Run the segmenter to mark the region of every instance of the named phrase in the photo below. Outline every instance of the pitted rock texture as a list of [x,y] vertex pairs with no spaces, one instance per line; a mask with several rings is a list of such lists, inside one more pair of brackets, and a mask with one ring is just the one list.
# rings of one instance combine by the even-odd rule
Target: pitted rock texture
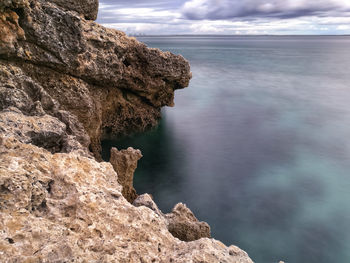
[[99,1],[97,0],[49,0],[52,2],[56,4],[64,9],[68,11],[75,11],[86,19],[89,20],[96,20],[98,11]]
[[49,115],[45,115],[41,117],[33,116],[26,116],[21,113],[18,109],[14,108],[7,108],[9,109],[0,113],[0,132],[7,135],[11,135],[15,137],[19,140],[25,143],[31,143],[33,144],[51,151],[52,152],[60,152],[62,147],[66,129],[66,125],[61,122],[57,119]]
[[76,151],[84,156],[91,157],[90,152],[77,141],[76,137],[67,134],[67,125],[62,122],[58,119],[49,115],[35,116],[27,116],[22,114],[21,111],[14,107],[10,107],[0,113],[0,135],[8,137],[13,137],[22,142],[38,146],[48,150],[53,153],[60,152],[69,152]]
[[171,235],[167,228],[166,220],[147,207],[136,207],[130,204],[121,194],[122,188],[119,184],[117,174],[110,163],[99,163],[92,159],[83,157],[75,153],[62,153],[52,154],[42,148],[29,144],[20,143],[14,138],[0,138],[0,236],[1,260],[8,262],[159,262],[227,262],[248,263],[252,262],[245,252],[234,246],[227,247],[218,241],[206,238],[191,242],[183,242]]
[[140,158],[142,158],[141,150],[136,150],[130,147],[126,150],[117,151],[119,150],[115,148],[111,148],[111,155],[110,162],[118,175],[118,180],[119,184],[123,187],[122,192],[123,196],[132,204],[137,197],[136,191],[133,186],[134,173],[137,167],[137,163]]
[[28,6],[28,0],[2,0],[0,3],[0,11],[2,11],[6,8],[22,8]]
[[[156,49],[152,49],[119,31],[105,28],[88,19],[94,19],[97,8],[97,0],[81,1],[59,0],[25,0],[21,1],[7,0],[0,5],[0,13],[0,71],[11,78],[25,80],[22,86],[15,86],[12,91],[15,96],[31,97],[30,91],[24,88],[30,82],[30,86],[39,87],[55,101],[55,108],[48,110],[42,105],[45,112],[56,117],[59,110],[68,112],[75,116],[90,138],[89,145],[95,156],[99,158],[101,136],[120,136],[145,130],[156,125],[160,117],[160,107],[173,105],[174,90],[187,87],[191,76],[189,64],[183,57]],[[0,108],[17,105],[14,99],[5,102]],[[2,85],[7,86],[5,81]],[[75,135],[73,130],[71,135]]]
[[153,198],[148,194],[143,194],[138,196],[136,196],[138,197],[134,200],[133,205],[137,207],[143,206],[147,207],[157,214],[158,215],[164,217],[164,215],[153,200]]
[[147,207],[153,211],[158,215],[164,218],[166,222],[169,232],[175,237],[183,241],[193,241],[198,240],[202,238],[211,238],[210,230],[210,226],[205,222],[201,222],[197,219],[189,208],[185,205],[181,203],[177,204],[173,209],[172,212],[164,215],[159,209],[149,194],[144,194],[139,196],[134,200],[133,205],[137,207],[143,206]]
[[171,213],[165,215],[167,222],[169,232],[174,236],[184,241],[192,241],[197,240],[201,238],[206,237],[211,238],[210,231],[210,226],[205,222],[201,222],[196,218],[192,212],[185,204],[179,203],[173,209]]

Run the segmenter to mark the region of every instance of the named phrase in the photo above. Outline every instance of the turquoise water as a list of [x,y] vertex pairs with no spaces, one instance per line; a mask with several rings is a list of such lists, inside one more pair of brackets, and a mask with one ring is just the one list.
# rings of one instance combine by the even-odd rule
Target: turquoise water
[[193,75],[189,89],[176,91],[175,108],[166,108],[163,112],[163,119],[158,128],[147,133],[118,141],[103,141],[104,158],[108,159],[108,151],[111,146],[122,148],[133,146],[141,149],[144,155],[135,176],[135,186],[139,193],[147,192],[152,194],[161,209],[166,213],[178,202],[184,202],[191,208],[199,219],[206,221],[212,226],[212,236],[228,244],[235,244],[246,250],[256,263],[277,262],[282,259],[288,263],[346,263],[350,262],[350,63],[350,37],[143,37],[139,39],[150,46],[181,54],[190,61]]

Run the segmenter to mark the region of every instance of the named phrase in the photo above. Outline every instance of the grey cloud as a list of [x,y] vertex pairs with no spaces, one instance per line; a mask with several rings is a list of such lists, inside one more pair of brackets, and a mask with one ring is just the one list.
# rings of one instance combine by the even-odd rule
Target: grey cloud
[[161,17],[155,21],[153,16],[152,20],[147,17],[147,15],[141,19],[130,18],[130,16],[124,16],[120,14],[113,14],[113,10],[124,9],[122,8],[135,9],[135,12],[137,12],[137,8],[151,8],[158,11],[164,11],[162,10],[172,11],[179,10],[185,2],[187,0],[100,0],[100,9],[98,15],[98,23],[131,23],[129,22],[138,23],[153,23],[166,22]]
[[349,15],[350,7],[350,0],[304,0],[300,1],[286,0],[190,0],[183,5],[182,13],[187,19],[196,20],[208,19],[209,20],[220,20],[238,18],[259,18],[263,17],[270,18],[291,18],[307,16],[326,16],[334,14],[338,16],[341,12],[344,15]]
[[[123,30],[130,34],[138,33],[157,34],[259,34],[349,34],[350,8],[350,0],[100,0],[101,6],[98,17],[98,22],[103,24]],[[296,19],[286,20],[281,23],[275,22],[281,19],[303,17],[303,19]]]
[[181,7],[184,4],[185,0],[175,1],[177,0],[100,0],[100,3],[103,4],[108,5],[115,8],[119,7],[126,8],[142,8],[146,7],[164,9],[173,9]]

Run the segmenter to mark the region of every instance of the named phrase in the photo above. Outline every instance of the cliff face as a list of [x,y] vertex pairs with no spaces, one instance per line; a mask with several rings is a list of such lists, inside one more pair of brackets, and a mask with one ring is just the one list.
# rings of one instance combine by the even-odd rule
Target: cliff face
[[[18,108],[28,114],[37,114],[32,110],[34,102],[48,114],[57,118],[67,125],[67,134],[75,137],[84,147],[89,146],[97,158],[100,151],[100,136],[110,134],[121,135],[146,129],[155,125],[160,117],[160,107],[173,105],[174,90],[186,87],[191,76],[189,65],[182,57],[148,48],[143,44],[119,31],[107,29],[84,18],[96,18],[98,1],[69,1],[65,0],[39,1],[7,1],[1,3],[0,32],[0,76],[4,79],[11,79],[14,84],[20,79],[21,87],[0,84],[6,95],[0,101],[0,109],[10,106],[23,106]],[[21,105],[14,105],[14,101],[22,101],[25,96],[26,102]],[[75,116],[79,121],[72,120]]]
[[170,214],[165,215],[161,213],[149,196],[138,197],[132,186],[132,175],[141,153],[132,149],[120,152],[114,149],[112,163],[99,163],[101,137],[111,135],[118,136],[147,129],[155,125],[160,117],[160,107],[173,105],[174,90],[186,87],[191,77],[189,64],[183,57],[148,48],[143,44],[119,31],[104,28],[93,21],[97,16],[98,0],[1,0],[0,5],[0,228],[0,258],[8,262],[252,262],[246,254],[235,246],[227,247],[217,241],[210,239],[210,229],[206,223],[198,221],[186,206],[178,204]]

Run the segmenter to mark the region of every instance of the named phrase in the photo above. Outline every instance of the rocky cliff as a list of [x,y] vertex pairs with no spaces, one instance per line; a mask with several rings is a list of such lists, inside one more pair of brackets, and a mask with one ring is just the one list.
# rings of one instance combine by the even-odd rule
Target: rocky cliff
[[73,136],[84,147],[89,146],[95,156],[99,157],[101,136],[111,133],[120,135],[143,130],[155,125],[160,116],[160,107],[173,105],[174,90],[186,87],[191,76],[188,63],[182,57],[148,48],[143,44],[119,31],[107,29],[86,18],[95,18],[97,11],[97,0],[79,1],[55,0],[50,1],[4,0],[0,6],[2,11],[0,19],[0,72],[2,95],[0,103],[0,110],[12,105],[29,115],[38,115],[38,111],[51,115],[66,125],[67,136]]
[[119,136],[147,129],[157,124],[162,106],[173,106],[174,90],[186,87],[191,77],[189,64],[183,57],[148,48],[143,44],[119,31],[104,28],[93,21],[97,16],[98,0],[1,0],[0,7],[0,262],[251,262],[246,253],[235,246],[228,247],[210,238],[210,228],[206,223],[200,222],[184,204],[178,204],[171,213],[164,215],[148,195],[138,196],[132,186],[132,177],[141,153],[133,149],[121,151],[113,149],[111,163],[100,162],[100,140],[105,136]]

